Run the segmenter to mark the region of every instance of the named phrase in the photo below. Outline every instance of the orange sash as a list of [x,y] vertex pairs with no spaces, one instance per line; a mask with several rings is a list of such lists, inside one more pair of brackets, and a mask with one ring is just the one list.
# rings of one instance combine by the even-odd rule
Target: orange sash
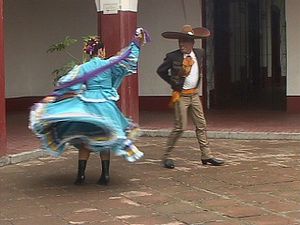
[[184,58],[183,61],[182,67],[183,71],[183,76],[186,77],[190,74],[192,66],[194,63],[194,61],[191,56],[188,56]]
[[173,91],[172,94],[171,99],[169,103],[170,108],[171,107],[175,106],[173,105],[180,100],[181,95],[193,95],[197,93],[198,93],[198,89],[196,88],[192,88],[194,89],[188,89],[180,91],[182,92],[177,91]]

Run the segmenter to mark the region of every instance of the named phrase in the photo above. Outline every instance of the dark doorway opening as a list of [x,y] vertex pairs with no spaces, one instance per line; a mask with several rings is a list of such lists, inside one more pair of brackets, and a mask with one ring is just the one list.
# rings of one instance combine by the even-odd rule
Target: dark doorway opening
[[280,63],[280,42],[281,44],[280,35],[280,18],[281,16],[279,8],[275,6],[272,6],[271,13],[271,32],[272,60],[272,76],[271,83],[272,81],[271,88],[272,86],[271,95],[272,108],[275,109],[286,109],[286,76],[282,76],[281,68]]
[[239,108],[265,110],[286,110],[286,77],[282,75],[281,60],[281,25],[282,9],[272,4],[268,5],[266,0],[215,0],[213,9],[214,27],[213,31],[214,51],[214,88],[209,92],[210,104],[210,108],[214,109]]

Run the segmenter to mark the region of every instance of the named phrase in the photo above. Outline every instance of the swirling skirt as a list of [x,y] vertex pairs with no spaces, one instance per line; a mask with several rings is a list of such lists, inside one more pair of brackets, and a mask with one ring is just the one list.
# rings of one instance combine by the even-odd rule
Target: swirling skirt
[[57,102],[49,103],[37,103],[31,108],[30,116],[29,127],[41,141],[43,149],[53,156],[60,156],[65,150],[69,143],[78,148],[83,144],[92,151],[97,152],[109,150],[131,162],[138,160],[143,156],[143,153],[137,149],[133,142],[134,137],[137,136],[137,127],[121,113],[114,101],[109,101],[98,103],[86,102],[77,97],[74,97]]

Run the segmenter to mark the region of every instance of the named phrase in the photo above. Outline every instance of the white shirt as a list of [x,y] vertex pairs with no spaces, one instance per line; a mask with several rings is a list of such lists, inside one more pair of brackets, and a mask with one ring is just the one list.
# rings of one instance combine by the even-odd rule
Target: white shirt
[[184,54],[184,58],[188,56],[192,56],[190,57],[194,60],[194,64],[192,66],[190,73],[185,79],[184,86],[183,84],[183,89],[189,89],[196,88],[198,83],[199,77],[199,69],[197,59],[194,52],[192,50],[190,54]]

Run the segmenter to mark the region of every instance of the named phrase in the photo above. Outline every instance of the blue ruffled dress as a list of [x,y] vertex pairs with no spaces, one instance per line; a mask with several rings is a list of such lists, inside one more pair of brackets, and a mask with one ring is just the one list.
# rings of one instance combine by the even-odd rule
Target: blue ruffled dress
[[[124,77],[136,72],[140,49],[133,41],[126,50],[131,52],[127,57],[121,60],[109,69],[88,80],[84,83],[77,84],[55,91],[56,96],[63,96],[72,92],[73,97],[62,100],[49,103],[45,103],[41,102],[34,105],[30,113],[30,121],[29,128],[40,138],[43,148],[49,153],[54,156],[58,156],[63,153],[69,143],[78,148],[83,144],[87,146],[91,151],[98,152],[105,150],[109,150],[131,162],[143,157],[143,153],[137,149],[132,140],[137,127],[132,121],[125,117],[120,111],[115,102],[120,99],[117,90],[123,81]],[[58,85],[62,85],[73,80],[81,77],[111,63],[119,57],[115,56],[105,60],[95,57],[88,62],[75,67],[58,81]]]

